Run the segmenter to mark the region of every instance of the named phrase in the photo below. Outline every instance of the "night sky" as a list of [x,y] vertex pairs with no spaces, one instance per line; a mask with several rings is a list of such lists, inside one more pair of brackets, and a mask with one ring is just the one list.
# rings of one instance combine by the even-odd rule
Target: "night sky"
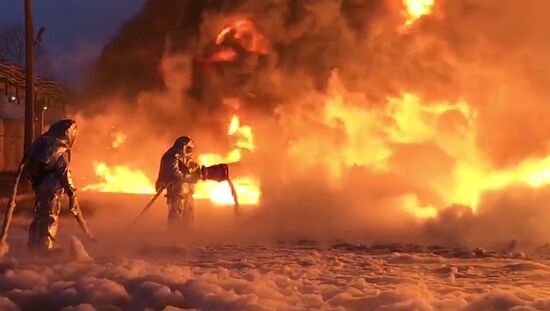
[[[73,84],[81,76],[81,72],[100,52],[102,48],[128,19],[139,11],[145,0],[33,0],[34,18],[34,29],[36,33],[41,26],[47,27],[44,37],[44,50],[48,60],[48,73],[64,84]],[[0,24],[24,23],[24,0],[0,0]]]

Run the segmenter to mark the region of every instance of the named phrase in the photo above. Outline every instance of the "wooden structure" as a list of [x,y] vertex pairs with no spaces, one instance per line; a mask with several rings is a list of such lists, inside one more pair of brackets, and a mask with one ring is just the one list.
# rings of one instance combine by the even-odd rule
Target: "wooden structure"
[[[15,171],[21,158],[23,151],[24,136],[25,92],[25,72],[17,66],[3,63],[0,62],[0,172],[8,172]],[[35,136],[40,135],[45,127],[52,122],[67,116],[69,107],[72,102],[70,93],[53,81],[36,77],[34,87],[35,127],[36,131]]]

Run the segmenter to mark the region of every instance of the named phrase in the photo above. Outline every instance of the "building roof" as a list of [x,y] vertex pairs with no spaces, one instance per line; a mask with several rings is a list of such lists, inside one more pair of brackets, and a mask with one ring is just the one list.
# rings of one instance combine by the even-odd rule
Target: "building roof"
[[[35,91],[38,96],[45,96],[56,101],[61,102],[66,104],[70,103],[70,92],[52,80],[45,79],[37,76],[35,80]],[[18,66],[0,62],[0,83],[7,83],[11,86],[14,86],[18,88],[25,88],[25,80],[26,76],[24,71]]]

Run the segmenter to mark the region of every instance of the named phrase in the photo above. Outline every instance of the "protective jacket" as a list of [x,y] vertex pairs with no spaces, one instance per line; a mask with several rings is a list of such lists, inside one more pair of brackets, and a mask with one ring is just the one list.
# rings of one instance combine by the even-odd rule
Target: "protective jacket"
[[[69,167],[71,156],[71,148],[77,135],[76,122],[67,119],[52,124],[48,131],[36,139],[29,149],[24,158],[35,197],[34,213],[28,234],[28,247],[32,250],[52,250],[56,245],[56,239],[59,223],[59,217],[63,194],[74,197],[76,189],[72,181]],[[73,214],[77,212],[70,210]]]
[[173,146],[164,153],[161,159],[158,177],[156,183],[156,191],[166,188],[167,191],[168,219],[169,224],[173,224],[178,221],[187,220],[192,220],[193,216],[193,201],[194,185],[200,178],[200,172],[199,165],[193,160],[192,153],[193,144],[190,138],[186,136],[182,136],[175,141]]

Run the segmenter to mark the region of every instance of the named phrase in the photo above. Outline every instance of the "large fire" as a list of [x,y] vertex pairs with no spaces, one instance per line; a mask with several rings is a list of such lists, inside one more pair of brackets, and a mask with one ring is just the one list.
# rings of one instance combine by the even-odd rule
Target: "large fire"
[[[470,206],[474,212],[478,209],[484,193],[505,188],[516,183],[536,187],[550,185],[550,157],[528,158],[516,165],[503,168],[493,165],[479,145],[480,122],[476,108],[481,103],[470,103],[466,100],[432,102],[405,88],[400,92],[392,92],[383,103],[370,101],[365,94],[349,92],[336,73],[331,79],[326,93],[297,94],[290,103],[282,103],[278,111],[282,126],[276,130],[290,134],[282,157],[290,156],[290,163],[298,163],[296,170],[327,169],[331,184],[341,182],[356,167],[364,168],[367,174],[387,176],[399,186],[389,190],[392,203],[419,218],[435,217],[438,210],[454,204]],[[234,61],[243,50],[260,54],[270,52],[270,43],[250,20],[238,20],[224,27],[214,41],[217,47],[209,60],[216,61]],[[104,182],[85,188],[98,191],[153,193],[153,183],[139,171],[97,162],[96,173]],[[255,149],[253,128],[242,125],[238,116],[232,116],[226,133],[235,140],[234,147],[224,154],[202,154],[197,157],[201,165],[239,162]],[[406,28],[439,10],[435,0],[403,0],[400,8]],[[197,185],[195,196],[221,205],[234,204],[228,183],[202,182]],[[260,200],[259,179],[254,176],[233,176],[240,202],[244,204],[258,204]],[[414,62],[425,54],[405,55]],[[470,101],[477,97],[470,94],[463,94]],[[397,82],[391,91],[399,91]],[[312,103],[302,104],[312,96]],[[454,61],[455,56],[449,55],[449,62]]]
[[[319,130],[311,131],[296,119],[288,124],[300,124],[294,130],[303,134],[292,142],[289,152],[307,167],[320,163],[329,168],[334,180],[339,180],[344,171],[355,166],[364,167],[376,172],[398,174],[401,179],[419,183],[428,190],[405,193],[396,200],[397,205],[420,218],[432,217],[437,214],[437,209],[454,204],[468,205],[476,212],[482,193],[516,184],[524,184],[534,188],[550,184],[550,157],[526,159],[516,166],[499,170],[486,161],[476,142],[478,121],[476,112],[466,101],[427,103],[414,94],[404,93],[399,97],[389,97],[384,107],[370,107],[364,95],[347,92],[337,74],[332,76],[329,93],[324,98],[324,105],[319,113],[301,117],[322,123],[331,130],[320,136]],[[418,155],[416,150],[429,150]],[[406,151],[408,146],[420,148]],[[300,114],[295,111],[290,115]]]
[[[126,193],[151,194],[155,192],[154,184],[151,178],[147,177],[145,173],[139,169],[132,169],[125,165],[118,165],[108,166],[105,162],[94,162],[94,169],[97,176],[101,182],[83,187],[83,191],[111,192]],[[233,116],[228,128],[228,135],[236,139],[236,146],[225,155],[215,154],[203,154],[198,156],[198,162],[202,165],[208,166],[220,163],[233,163],[241,161],[244,152],[254,151],[254,146],[252,128],[240,124],[240,120],[237,116]],[[234,201],[230,188],[227,182],[202,181],[196,185],[194,197],[200,199],[208,199],[216,205],[232,205]],[[232,179],[237,192],[239,203],[246,205],[255,205],[259,203],[260,199],[260,188],[258,180],[253,176],[237,176]],[[114,136],[113,147],[121,141],[120,137],[125,137],[121,133]]]
[[[287,105],[280,114],[292,119],[284,124],[287,131],[299,133],[285,151],[306,169],[321,164],[328,169],[334,181],[338,181],[348,169],[358,166],[377,172],[395,174],[400,179],[423,185],[423,189],[411,190],[395,197],[394,203],[406,212],[421,218],[435,217],[438,209],[454,204],[466,205],[476,211],[483,193],[504,188],[517,183],[535,187],[550,185],[550,157],[527,158],[516,166],[498,170],[486,160],[476,141],[479,123],[475,109],[467,101],[445,102],[424,102],[421,97],[411,93],[403,93],[399,96],[389,97],[384,106],[371,106],[364,95],[348,92],[336,73],[330,80],[329,91],[314,100],[325,104],[316,107],[320,110],[300,109],[300,105]],[[84,190],[90,191],[136,193],[154,193],[154,186],[151,178],[138,169],[132,169],[125,165],[111,165],[98,161],[94,165],[96,174],[102,182],[86,186]],[[236,163],[255,150],[253,130],[250,126],[242,125],[238,116],[231,116],[226,133],[234,140],[234,147],[225,154],[200,154],[197,158],[199,163],[206,166],[221,163]],[[197,183],[195,197],[201,199],[208,199],[216,205],[230,205],[234,202],[227,182],[206,181]],[[260,200],[260,181],[254,176],[232,176],[241,204],[257,205]],[[430,146],[426,153],[415,154],[415,149],[407,152],[406,146]],[[125,136],[121,133],[114,135],[113,147],[123,143]],[[330,130],[322,130],[313,124],[321,124]],[[305,119],[314,119],[313,123],[301,122]]]

